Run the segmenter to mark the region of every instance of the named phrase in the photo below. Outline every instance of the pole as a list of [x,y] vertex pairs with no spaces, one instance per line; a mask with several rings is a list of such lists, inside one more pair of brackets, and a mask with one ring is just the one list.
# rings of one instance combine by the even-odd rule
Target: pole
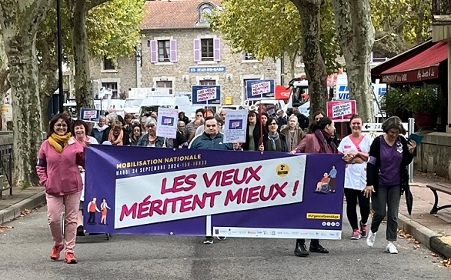
[[[409,183],[412,183],[413,181],[414,168],[414,164],[413,159],[412,161],[409,165],[408,169],[409,179]],[[415,122],[414,118],[409,118],[408,121],[408,136],[413,133],[414,133],[414,128]]]
[[64,103],[63,80],[62,58],[62,41],[61,20],[61,11],[60,0],[56,0],[57,5],[56,9],[57,17],[57,45],[58,67],[58,85],[59,97],[58,101],[59,107],[59,113],[61,113],[65,110],[63,105]]

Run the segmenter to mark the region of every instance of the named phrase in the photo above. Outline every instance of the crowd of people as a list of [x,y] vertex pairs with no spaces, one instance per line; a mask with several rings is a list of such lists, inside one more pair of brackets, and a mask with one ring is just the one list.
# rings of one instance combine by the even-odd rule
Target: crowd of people
[[[395,255],[397,249],[394,243],[397,238],[397,220],[399,203],[402,190],[401,182],[408,164],[412,161],[416,144],[413,140],[408,141],[400,134],[406,134],[399,117],[390,117],[382,125],[384,134],[373,140],[362,134],[363,119],[357,115],[352,116],[349,122],[351,134],[345,137],[338,143],[335,134],[334,121],[323,112],[315,112],[312,116],[312,122],[308,124],[308,120],[294,108],[286,112],[279,110],[276,117],[257,110],[249,110],[247,115],[246,140],[242,143],[224,143],[222,129],[228,113],[223,108],[216,113],[208,109],[196,109],[195,119],[191,120],[181,111],[178,116],[177,131],[175,139],[156,136],[157,120],[157,113],[153,112],[136,120],[130,115],[120,116],[112,114],[100,117],[99,121],[90,129],[87,123],[81,120],[74,121],[64,114],[55,115],[50,122],[48,139],[43,142],[39,151],[36,169],[41,183],[45,186],[50,230],[54,242],[50,257],[54,260],[59,259],[61,253],[65,248],[65,262],[76,263],[74,252],[76,236],[84,234],[82,212],[84,208],[83,197],[84,147],[93,144],[126,145],[146,147],[221,150],[273,152],[341,154],[346,167],[344,184],[347,216],[352,229],[351,240],[357,240],[365,236],[368,247],[372,247],[381,222],[387,213],[386,251]],[[308,251],[304,239],[296,239],[294,252],[295,256],[306,257],[310,252],[329,253],[328,249],[324,248],[317,239],[312,239]],[[374,213],[369,231],[367,226],[370,210],[370,198]],[[213,244],[213,236],[206,236],[203,244]],[[61,215],[64,205],[65,221],[61,225]],[[61,236],[61,227],[65,227],[65,236]],[[358,219],[357,205],[360,210],[360,220]]]

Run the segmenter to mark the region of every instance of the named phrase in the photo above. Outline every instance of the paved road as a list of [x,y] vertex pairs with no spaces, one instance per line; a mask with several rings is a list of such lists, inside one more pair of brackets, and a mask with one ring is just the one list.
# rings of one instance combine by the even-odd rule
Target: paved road
[[[321,243],[332,251],[329,255],[312,254],[307,259],[293,256],[294,241],[278,239],[255,239],[233,238],[217,242],[213,245],[203,245],[200,237],[155,236],[135,235],[116,235],[109,241],[104,240],[103,235],[81,237],[77,243],[76,254],[79,264],[69,266],[61,261],[51,261],[48,256],[51,248],[50,234],[46,222],[45,207],[29,215],[10,223],[14,228],[0,232],[0,280],[43,279],[197,279],[202,280],[243,279],[316,279],[447,279],[451,279],[451,270],[442,266],[426,247],[415,249],[413,243],[403,239],[398,242],[400,254],[396,255],[384,254],[385,242],[380,236],[373,248],[367,248],[364,240],[350,241],[349,225],[345,223],[344,239],[340,241],[325,241]],[[380,235],[384,235],[385,225]]]

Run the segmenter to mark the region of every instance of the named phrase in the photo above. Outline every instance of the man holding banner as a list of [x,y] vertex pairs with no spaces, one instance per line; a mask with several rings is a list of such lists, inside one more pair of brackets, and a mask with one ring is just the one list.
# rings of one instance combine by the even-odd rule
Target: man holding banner
[[[206,117],[204,127],[204,132],[193,139],[189,147],[191,149],[221,150],[235,150],[239,148],[238,143],[224,143],[224,135],[219,132],[219,127],[216,118],[212,116],[208,116],[210,117]],[[207,236],[203,242],[205,244],[213,244],[213,236]],[[206,217],[207,221],[211,219],[211,215]],[[222,237],[218,238],[222,239]]]

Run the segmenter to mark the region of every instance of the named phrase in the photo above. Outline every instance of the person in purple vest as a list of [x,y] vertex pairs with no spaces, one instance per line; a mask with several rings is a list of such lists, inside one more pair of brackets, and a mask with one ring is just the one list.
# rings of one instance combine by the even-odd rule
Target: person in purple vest
[[405,134],[406,132],[399,117],[394,116],[387,119],[382,125],[382,129],[384,134],[374,139],[370,147],[369,158],[367,166],[367,181],[364,193],[366,197],[372,196],[372,205],[374,212],[371,229],[368,233],[367,240],[367,246],[373,247],[378,229],[383,219],[387,215],[386,239],[389,243],[386,247],[386,251],[393,255],[399,253],[394,243],[397,239],[398,211],[401,193],[401,180],[407,179],[401,177],[408,172],[404,172],[413,159],[413,154],[417,144],[412,140],[408,141],[400,134]]

